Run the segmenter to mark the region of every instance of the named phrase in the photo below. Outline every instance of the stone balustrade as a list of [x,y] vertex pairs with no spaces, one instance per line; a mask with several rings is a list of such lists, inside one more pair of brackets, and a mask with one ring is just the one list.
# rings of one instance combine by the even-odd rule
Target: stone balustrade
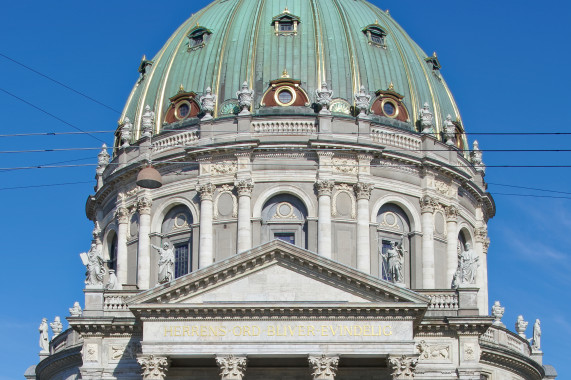
[[527,357],[531,357],[531,348],[528,341],[517,334],[502,327],[492,326],[480,337],[480,344],[483,346],[489,346],[492,348],[503,348],[523,355]]
[[50,355],[52,355],[65,350],[69,348],[82,345],[83,339],[79,333],[70,328],[67,329],[55,337],[51,340],[49,345]]
[[139,291],[135,290],[131,290],[127,291],[124,290],[120,291],[105,291],[103,299],[104,313],[110,313],[125,312],[130,313],[126,300],[131,296],[138,294]]
[[177,147],[184,148],[190,145],[198,143],[199,137],[199,131],[195,129],[193,130],[185,131],[161,137],[160,136],[155,138],[152,144],[153,152],[159,152],[173,147]]
[[378,128],[371,128],[371,138],[374,142],[385,146],[417,151],[421,149],[421,138],[410,134],[399,133],[395,131]]
[[318,131],[315,121],[309,120],[298,120],[294,121],[286,120],[269,120],[267,121],[253,121],[251,124],[251,128],[252,132],[262,134],[275,134],[298,135],[316,134]]
[[417,290],[415,291],[426,296],[431,300],[428,307],[427,315],[438,316],[455,316],[458,314],[459,304],[459,300],[458,293],[454,290]]

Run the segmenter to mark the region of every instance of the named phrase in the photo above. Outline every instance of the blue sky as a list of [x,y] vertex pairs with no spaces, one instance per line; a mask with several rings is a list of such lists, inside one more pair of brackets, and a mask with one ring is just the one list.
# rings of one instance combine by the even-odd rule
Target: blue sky
[[[571,34],[570,5],[562,1],[449,1],[387,0],[373,2],[390,13],[428,54],[436,50],[443,66],[442,71],[458,103],[467,132],[504,132],[508,133],[569,132],[569,113],[571,80],[569,38]],[[1,300],[0,324],[3,328],[3,343],[0,347],[0,380],[21,379],[26,368],[38,361],[38,328],[42,317],[66,316],[74,301],[83,301],[84,268],[77,254],[89,248],[92,224],[84,215],[85,202],[94,185],[94,166],[0,171],[0,225],[4,274],[0,278]],[[142,55],[153,56],[179,24],[208,2],[173,0],[168,3],[126,0],[103,7],[101,2],[58,1],[48,2],[33,0],[25,2],[4,2],[0,16],[0,53],[20,62],[120,111],[138,76],[137,68]],[[562,380],[571,376],[571,366],[566,354],[571,335],[571,326],[568,290],[571,279],[571,168],[488,168],[486,177],[497,205],[497,216],[488,224],[491,243],[488,257],[489,269],[490,303],[498,298],[506,308],[504,322],[512,330],[518,313],[531,323],[537,318],[542,319],[544,362],[555,366]],[[0,102],[1,134],[76,131],[71,125],[89,131],[113,131],[119,114],[62,87],[0,56]],[[477,138],[482,149],[570,149],[571,136],[503,135],[469,135],[470,142]],[[0,151],[42,149],[97,148],[102,142],[86,135],[29,137],[0,137]],[[0,169],[62,162],[72,165],[95,164],[97,150],[73,150],[64,152],[0,154]],[[484,152],[484,161],[489,165],[570,165],[571,152],[501,152]],[[7,94],[6,91],[64,120],[68,125]],[[94,135],[111,146],[113,135],[109,133]],[[533,191],[504,185],[555,190],[563,193]],[[73,185],[29,188],[40,184],[77,183]],[[506,194],[523,194],[549,197],[526,197]]]

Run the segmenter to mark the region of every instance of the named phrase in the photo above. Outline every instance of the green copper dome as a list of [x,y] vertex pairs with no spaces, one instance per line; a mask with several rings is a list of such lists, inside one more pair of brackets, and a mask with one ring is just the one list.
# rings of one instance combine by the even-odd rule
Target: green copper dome
[[262,113],[261,100],[271,81],[281,78],[285,69],[292,79],[301,80],[300,85],[309,96],[311,102],[315,101],[315,92],[324,80],[333,92],[333,97],[346,105],[354,105],[354,96],[362,85],[371,96],[378,90],[387,90],[390,86],[401,95],[409,116],[408,123],[416,127],[420,110],[426,102],[434,116],[436,132],[440,131],[447,115],[460,122],[460,114],[449,90],[439,71],[440,66],[436,57],[425,53],[386,12],[363,0],[217,0],[198,12],[180,26],[154,58],[141,64],[142,73],[127,102],[122,118],[129,117],[135,127],[135,137],[139,137],[142,117],[146,104],[155,111],[157,133],[165,123],[165,114],[170,103],[169,99],[177,94],[182,86],[185,91],[203,94],[209,86],[218,97],[213,117],[228,116],[228,109],[235,105],[236,93],[245,81],[255,92],[255,101],[251,111],[254,115]]

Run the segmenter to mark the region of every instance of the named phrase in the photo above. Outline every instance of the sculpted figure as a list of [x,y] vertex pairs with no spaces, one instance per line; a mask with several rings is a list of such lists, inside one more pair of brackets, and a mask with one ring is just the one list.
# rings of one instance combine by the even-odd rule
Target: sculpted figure
[[433,134],[434,133],[433,126],[433,115],[430,111],[429,104],[425,102],[423,107],[420,111],[420,115],[419,116],[422,130],[420,131],[423,133],[429,134]]
[[101,254],[101,250],[98,248],[96,243],[92,243],[91,248],[88,253],[81,253],[80,256],[83,262],[87,269],[86,274],[86,279],[85,281],[86,285],[98,285],[102,286],[105,272],[104,261]]
[[248,88],[248,83],[244,82],[240,91],[237,92],[236,95],[239,101],[239,106],[241,109],[239,115],[249,115],[250,111],[249,110],[253,101],[254,91]]
[[73,306],[72,308],[69,308],[70,316],[73,317],[80,317],[82,314],[82,309],[79,303],[79,302],[76,301]]
[[158,263],[159,267],[158,282],[163,283],[170,282],[174,277],[174,262],[175,258],[174,251],[174,247],[167,242],[163,242],[163,248],[153,245],[151,246],[160,253],[160,258]]
[[329,110],[329,106],[332,100],[333,91],[328,88],[327,82],[323,81],[321,85],[321,89],[316,89],[316,103],[322,106],[320,114],[325,114],[327,115],[332,113]]
[[479,265],[479,258],[472,248],[470,243],[466,243],[465,249],[459,253],[459,258],[458,267],[454,277],[452,287],[456,288],[460,286],[465,285],[475,284],[476,282],[477,269]]
[[106,286],[106,289],[111,290],[122,290],[122,286],[119,282],[114,270],[109,270],[109,277],[108,282]]
[[213,92],[212,91],[210,87],[208,87],[204,95],[200,97],[200,101],[202,108],[205,113],[205,115],[201,120],[206,121],[204,120],[209,120],[213,119],[212,114],[214,111],[215,106],[216,102],[216,95],[211,93]]
[[41,323],[39,327],[40,338],[39,339],[39,345],[41,349],[41,353],[48,353],[49,351],[49,346],[48,327],[47,318],[43,318]]
[[538,319],[537,318],[533,327],[533,339],[532,348],[539,351],[541,348],[541,333],[540,320]]
[[404,281],[403,270],[404,250],[401,245],[397,246],[395,242],[390,242],[390,248],[381,256],[386,260],[387,264],[387,274],[390,278],[391,282],[396,283],[403,283]]

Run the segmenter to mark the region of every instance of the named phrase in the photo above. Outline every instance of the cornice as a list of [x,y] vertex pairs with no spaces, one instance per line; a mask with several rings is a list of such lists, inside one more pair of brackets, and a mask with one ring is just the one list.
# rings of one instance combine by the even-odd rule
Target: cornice
[[126,337],[141,333],[141,326],[137,324],[135,318],[100,317],[67,317],[70,326],[84,337],[98,337],[107,336]]
[[80,367],[82,364],[82,360],[81,351],[83,347],[82,343],[51,355],[39,362],[35,369],[37,378],[39,379],[52,378],[52,376],[69,368],[76,367]]
[[507,350],[503,348],[493,346],[486,342],[480,342],[481,351],[480,362],[491,365],[501,367],[511,372],[516,372],[524,378],[528,380],[540,380],[544,378],[544,370],[542,366],[532,359],[512,351]]

